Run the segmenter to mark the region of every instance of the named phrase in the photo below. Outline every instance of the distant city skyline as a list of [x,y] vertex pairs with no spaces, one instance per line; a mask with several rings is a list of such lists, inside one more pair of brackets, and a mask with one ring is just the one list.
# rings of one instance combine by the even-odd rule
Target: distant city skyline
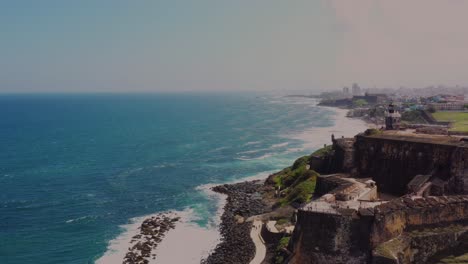
[[362,87],[412,87],[468,85],[468,32],[467,1],[411,0],[392,0],[246,1],[148,1],[103,0],[99,1],[5,1],[0,4],[0,92],[131,92],[238,91],[276,91],[280,92],[338,90],[357,82]]

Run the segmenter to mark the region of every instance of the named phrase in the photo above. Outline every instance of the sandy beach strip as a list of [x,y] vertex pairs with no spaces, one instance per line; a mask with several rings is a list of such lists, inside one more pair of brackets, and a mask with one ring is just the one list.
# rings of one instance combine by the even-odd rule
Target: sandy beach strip
[[[201,185],[197,190],[205,192],[213,199],[217,200],[219,209],[213,220],[214,225],[202,227],[195,223],[197,217],[193,211],[189,209],[173,212],[180,218],[175,224],[175,228],[168,230],[165,234],[164,238],[151,253],[156,255],[155,259],[151,258],[147,258],[150,263],[187,263],[185,264],[197,263],[206,258],[221,241],[222,239],[219,228],[221,221],[221,215],[223,214],[227,196],[210,190],[215,184]],[[351,137],[365,130],[371,126],[364,121],[359,119],[345,117],[349,110],[330,107],[323,107],[335,112],[334,118],[334,126],[328,127],[310,128],[295,134],[286,135],[285,138],[297,139],[304,142],[304,148],[309,149],[317,149],[323,147],[324,144],[331,145],[331,133],[338,137]],[[131,243],[133,237],[139,232],[139,228],[144,220],[160,214],[146,216],[133,219],[131,224],[124,226],[126,231],[117,238],[110,242],[109,251],[95,263],[122,263],[126,253],[135,241]],[[249,178],[240,179],[234,182],[228,182],[228,184],[243,182],[255,179],[265,179],[273,172],[265,172]],[[314,118],[312,114],[310,118]]]

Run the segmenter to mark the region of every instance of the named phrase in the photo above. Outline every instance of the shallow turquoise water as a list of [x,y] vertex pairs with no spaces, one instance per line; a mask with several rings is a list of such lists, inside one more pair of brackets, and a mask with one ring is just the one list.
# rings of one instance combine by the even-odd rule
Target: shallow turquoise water
[[287,98],[246,94],[202,94],[180,95],[162,94],[70,95],[51,94],[47,95],[0,95],[0,263],[91,263],[105,253],[109,241],[123,231],[119,226],[127,224],[131,218],[171,209],[176,210],[192,207],[204,216],[198,223],[203,226],[216,209],[215,204],[194,188],[202,184],[220,183],[282,168],[299,156],[313,151],[303,148],[303,141],[291,139],[288,135],[312,127],[325,127],[333,124],[333,112],[313,106],[310,99]]

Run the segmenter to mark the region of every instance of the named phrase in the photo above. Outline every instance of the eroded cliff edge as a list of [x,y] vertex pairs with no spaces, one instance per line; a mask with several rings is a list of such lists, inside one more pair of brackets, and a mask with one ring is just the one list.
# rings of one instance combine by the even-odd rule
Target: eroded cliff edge
[[265,182],[247,182],[239,184],[218,186],[214,189],[228,195],[228,202],[223,219],[223,241],[205,262],[210,263],[250,263],[255,253],[248,235],[254,221],[264,222],[260,232],[268,251],[263,263],[385,263],[447,263],[439,261],[449,256],[451,263],[460,263],[456,259],[468,259],[468,190],[467,185],[468,173],[468,144],[465,138],[419,134],[408,131],[391,131],[369,130],[352,138],[332,138],[332,145],[328,145],[312,154],[298,159],[292,166],[270,176]]
[[298,208],[296,225],[288,247],[291,253],[285,263],[429,263],[433,258],[458,247],[466,241],[468,224],[468,145],[463,138],[417,134],[401,131],[382,131],[370,130],[353,138],[332,139],[334,145],[327,155],[310,159],[310,168],[322,173],[317,178],[314,200]]

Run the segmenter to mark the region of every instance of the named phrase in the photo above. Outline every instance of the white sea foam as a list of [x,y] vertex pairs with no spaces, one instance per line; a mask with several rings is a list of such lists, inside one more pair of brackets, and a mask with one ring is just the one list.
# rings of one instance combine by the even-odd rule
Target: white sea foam
[[305,150],[304,148],[291,148],[287,149],[284,153],[286,154],[298,152],[301,152]]
[[165,168],[172,167],[176,167],[179,165],[176,163],[171,163],[165,162],[160,164],[154,165],[152,167],[157,169],[158,168]]
[[253,158],[256,160],[262,160],[273,156],[274,155],[276,154],[274,153],[267,153],[261,156]]
[[95,263],[99,264],[122,263],[123,260],[128,248],[132,246],[130,242],[133,236],[139,233],[138,228],[145,219],[152,216],[144,216],[131,219],[129,224],[121,226],[123,231],[118,237],[114,239],[109,242],[107,250],[102,257],[95,261]]
[[221,222],[221,217],[226,200],[226,196],[213,191],[210,189],[218,184],[207,184],[197,187],[196,189],[206,194],[211,199],[217,202],[217,212],[206,227],[202,227],[193,222],[199,217],[192,211],[178,223],[175,229],[170,231],[156,249],[157,258],[155,263],[186,263],[188,264],[195,263],[199,264],[202,259],[206,258],[221,240],[221,236],[218,229]]
[[274,144],[270,147],[273,148],[279,148],[284,147],[290,144],[288,143],[290,142],[283,142],[285,143]]
[[214,152],[226,149],[230,148],[226,146],[221,146],[223,147],[220,147],[210,150],[210,152]]
[[248,154],[252,154],[257,153],[261,151],[268,150],[266,149],[258,149],[254,150],[244,151],[236,153],[237,155]]
[[253,145],[255,145],[261,143],[261,141],[251,141],[246,143],[245,142],[244,146]]
[[72,223],[78,221],[84,220],[89,218],[93,218],[90,216],[82,216],[84,217],[80,217],[72,219],[67,220],[66,223]]
[[[221,236],[218,229],[226,200],[226,196],[212,191],[211,188],[217,184],[207,184],[196,187],[196,190],[205,193],[209,199],[215,201],[217,208],[217,214],[209,221],[208,225],[203,227],[194,222],[200,219],[200,217],[193,208],[187,208],[182,211],[171,211],[162,213],[173,217],[177,216],[181,218],[176,224],[176,228],[168,231],[165,237],[153,253],[158,254],[155,260],[149,258],[149,263],[166,263],[170,264],[177,263],[198,263],[209,255],[210,251],[220,242]],[[152,215],[148,215],[131,219],[130,224],[122,225],[123,233],[109,243],[107,252],[95,262],[99,264],[121,263],[128,251],[128,248],[134,245],[130,243],[132,237],[139,233],[139,228],[145,219],[161,214],[161,211]],[[181,255],[181,248],[183,251]]]
[[363,131],[370,126],[362,120],[358,119],[346,118],[347,110],[343,109],[324,107],[329,109],[335,111],[334,120],[334,125],[329,127],[323,127],[307,129],[303,131],[283,136],[294,139],[298,139],[304,142],[304,149],[316,149],[321,147],[325,144],[331,144],[331,134],[334,134],[336,138],[343,137],[352,137],[359,133]]
[[273,156],[275,154],[271,153],[266,153],[266,154],[256,157],[251,157],[241,156],[235,159],[243,161],[258,160],[262,160]]
[[[193,211],[188,211],[182,217],[180,222],[176,224],[176,228],[174,230],[170,230],[162,241],[157,247],[155,252],[157,255],[156,261],[150,261],[150,263],[186,263],[188,264],[195,263],[199,264],[202,259],[207,257],[212,249],[220,242],[221,237],[218,229],[218,225],[210,225],[206,227],[202,227],[192,221],[197,220],[197,217]],[[219,210],[221,215],[222,210]]]
[[233,180],[227,183],[237,183],[247,181],[262,180],[262,181],[266,180],[267,177],[272,174],[276,172],[278,170],[270,170],[272,171],[267,171],[263,172],[250,176],[238,179]]
[[[221,237],[218,229],[226,200],[226,196],[212,191],[211,187],[215,186],[220,184],[205,184],[195,189],[204,193],[217,204],[217,213],[206,227],[201,227],[195,222],[199,217],[193,209],[189,208],[183,211],[179,211],[173,212],[182,218],[176,225],[176,228],[168,232],[163,240],[158,246],[156,250],[157,257],[155,261],[151,259],[149,263],[168,263],[173,264],[184,263],[198,263],[210,253],[220,241]],[[337,137],[345,136],[350,137],[364,130],[368,127],[363,121],[355,119],[346,118],[346,110],[330,108],[336,112],[334,119],[335,123],[333,127],[314,128],[290,135],[284,135],[285,138],[299,139],[304,142],[303,148],[293,148],[286,150],[286,153],[317,148],[331,143],[330,137],[332,133]],[[139,232],[138,228],[141,224],[150,215],[132,219],[130,224],[122,226],[124,232],[114,240],[110,241],[107,252],[95,263],[121,263],[130,245],[131,238]],[[226,183],[231,183],[255,180],[264,180],[277,170],[259,173],[249,177],[232,180]],[[259,157],[249,159],[240,157],[239,160],[265,159],[272,156],[272,152]],[[273,145],[272,148],[279,148],[287,145],[287,142]],[[259,144],[259,140],[245,143],[244,146]]]

